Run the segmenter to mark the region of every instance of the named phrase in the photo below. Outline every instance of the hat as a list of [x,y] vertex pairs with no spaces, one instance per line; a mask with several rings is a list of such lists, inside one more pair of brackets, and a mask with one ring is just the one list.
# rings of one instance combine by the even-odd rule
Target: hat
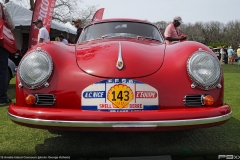
[[176,16],[175,18],[174,16],[174,20],[176,20],[180,22],[181,23],[183,23],[182,18],[180,16]]
[[71,21],[74,22],[80,22],[81,23],[82,22],[81,19],[75,19]]
[[35,24],[41,22],[42,24],[42,20],[41,19],[37,19],[31,23]]

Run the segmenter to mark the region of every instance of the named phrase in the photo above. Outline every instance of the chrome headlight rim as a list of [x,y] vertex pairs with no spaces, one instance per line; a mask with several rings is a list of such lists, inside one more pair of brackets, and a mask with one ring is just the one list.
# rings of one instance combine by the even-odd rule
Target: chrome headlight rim
[[[209,90],[217,88],[221,88],[220,85],[221,87],[220,83],[222,79],[222,70],[221,65],[219,61],[214,55],[209,52],[205,51],[201,49],[198,49],[200,50],[195,52],[188,58],[187,65],[187,71],[189,76],[193,83],[191,86],[193,88],[197,87],[204,90]],[[192,68],[192,63],[195,59],[199,57],[200,56],[204,57],[205,56],[209,58],[213,63],[214,66],[217,70],[216,76],[214,77],[212,81],[206,83],[199,81],[198,77],[197,79],[196,77],[192,71],[191,66]]]
[[[28,53],[22,59],[19,64],[18,69],[18,76],[21,83],[23,87],[30,89],[37,89],[41,87],[46,84],[48,84],[47,82],[51,75],[53,70],[53,62],[51,57],[47,52],[43,50],[39,47],[35,50],[33,50]],[[28,83],[26,79],[24,77],[21,69],[23,64],[27,61],[29,57],[33,55],[33,54],[37,54],[44,57],[47,61],[48,65],[49,68],[47,73],[45,77],[38,82],[36,83]]]

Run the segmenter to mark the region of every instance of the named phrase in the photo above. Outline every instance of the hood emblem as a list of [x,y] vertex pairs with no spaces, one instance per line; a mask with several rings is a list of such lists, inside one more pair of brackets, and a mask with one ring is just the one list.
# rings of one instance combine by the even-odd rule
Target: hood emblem
[[121,44],[119,41],[119,46],[118,59],[116,65],[116,66],[119,70],[123,69],[124,65],[122,58],[122,49]]

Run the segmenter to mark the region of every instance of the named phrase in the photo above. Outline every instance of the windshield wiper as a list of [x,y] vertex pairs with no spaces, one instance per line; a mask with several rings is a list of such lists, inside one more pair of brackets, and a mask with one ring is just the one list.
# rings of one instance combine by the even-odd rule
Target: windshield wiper
[[129,35],[123,34],[125,35],[111,35],[105,34],[107,35],[103,35],[101,38],[103,39],[108,38],[136,38],[136,34],[135,36]]

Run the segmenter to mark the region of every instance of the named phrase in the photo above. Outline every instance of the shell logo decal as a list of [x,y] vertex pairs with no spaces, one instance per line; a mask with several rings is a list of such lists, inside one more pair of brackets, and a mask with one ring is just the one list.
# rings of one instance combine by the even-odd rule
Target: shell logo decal
[[129,103],[134,99],[134,95],[132,89],[126,85],[122,84],[117,84],[113,86],[112,86],[108,92],[107,94],[107,98],[112,104],[114,108],[118,108],[120,109],[124,108],[128,108]]

